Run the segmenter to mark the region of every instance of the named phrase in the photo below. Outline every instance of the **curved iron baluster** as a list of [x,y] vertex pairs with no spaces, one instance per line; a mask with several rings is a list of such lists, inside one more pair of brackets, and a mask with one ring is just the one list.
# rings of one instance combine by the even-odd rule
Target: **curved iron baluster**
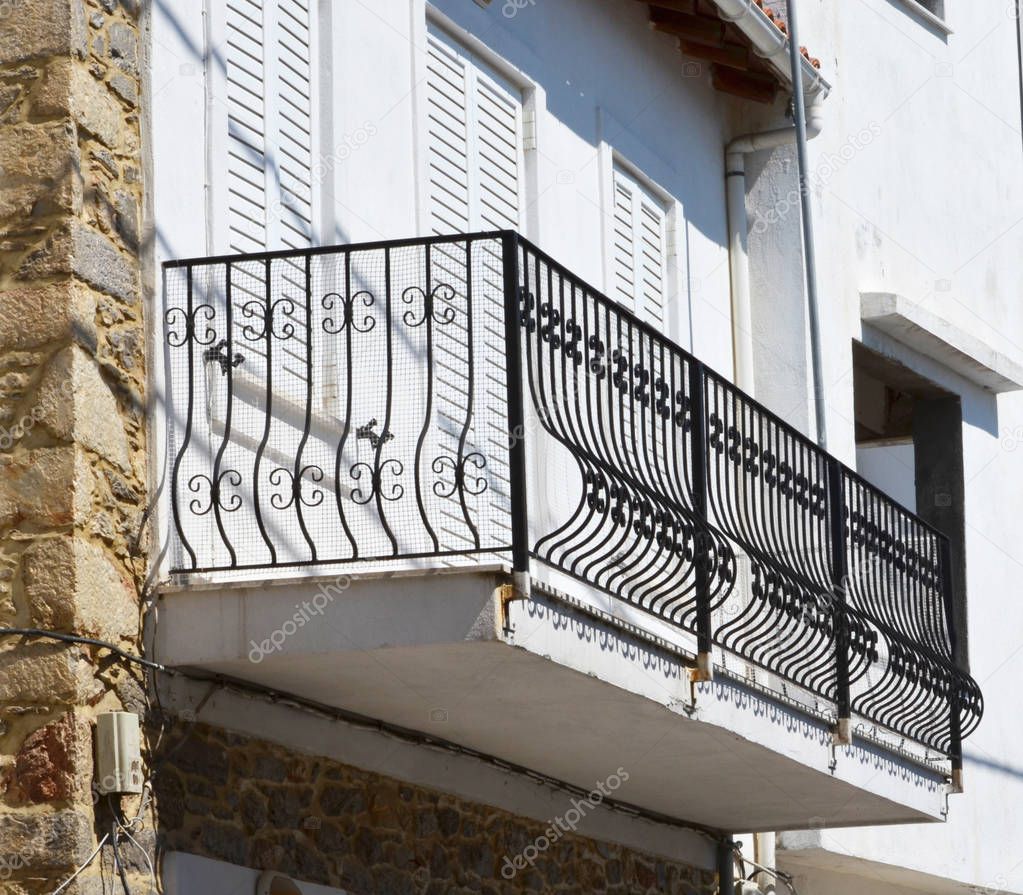
[[[421,430],[416,444],[414,463],[414,479],[417,507],[435,552],[440,550],[440,542],[428,516],[423,497],[421,467],[423,449],[432,423],[434,395],[434,322],[444,325],[452,322],[455,317],[454,309],[450,307],[450,301],[454,298],[454,290],[445,284],[433,286],[432,254],[430,245],[426,245],[424,254],[425,272],[425,290],[406,289],[402,296],[405,303],[411,303],[415,294],[422,294],[424,307],[422,318],[417,322],[411,309],[403,314],[403,319],[409,326],[418,327],[425,324],[426,357],[426,402]],[[440,316],[436,315],[435,304],[438,297],[449,303]]]
[[[345,392],[345,407],[341,433],[335,453],[334,472],[334,483],[335,503],[342,528],[351,547],[353,561],[359,558],[358,544],[349,524],[343,501],[341,472],[344,454],[351,428],[353,395],[353,330],[364,334],[375,327],[375,318],[368,314],[362,320],[363,329],[354,323],[355,317],[353,310],[355,299],[361,296],[365,308],[370,309],[375,304],[375,296],[364,290],[351,295],[351,252],[345,252],[345,294],[351,299],[343,300],[343,315],[341,324],[335,329],[333,318],[327,317],[322,321],[323,330],[329,334],[336,334],[342,330],[345,334],[345,363],[346,369]],[[330,311],[335,307],[334,298],[338,293],[329,293],[320,300],[324,309]]]
[[[184,435],[175,457],[171,473],[171,503],[172,515],[180,544],[188,554],[192,569],[197,568],[197,556],[189,541],[182,525],[179,494],[181,465],[190,445],[192,435],[195,388],[194,375],[193,268],[190,264],[186,269],[186,309],[172,307],[165,312],[166,340],[171,347],[176,348],[187,345],[187,397],[186,420]],[[176,312],[182,314],[185,322],[185,331],[179,337],[173,330],[173,322],[177,316]],[[213,332],[210,341],[217,335]]]
[[[467,346],[466,403],[466,413],[457,445],[457,460],[458,468],[463,469],[466,459],[466,445],[470,428],[473,422],[475,402],[475,370],[473,293],[472,242],[466,239],[465,252],[466,286],[465,291]],[[481,543],[478,529],[471,516],[466,498],[463,475],[460,481],[456,476],[456,488],[464,522],[471,533],[474,549],[479,550]]]
[[273,342],[274,332],[273,317],[277,307],[283,307],[286,313],[293,309],[293,303],[284,298],[274,302],[272,296],[272,274],[271,259],[267,258],[263,262],[264,286],[264,302],[250,301],[243,306],[243,315],[249,318],[256,318],[261,324],[258,330],[249,323],[243,327],[243,336],[250,341],[262,341],[266,364],[264,426],[254,460],[253,473],[253,505],[258,530],[269,551],[271,566],[277,563],[277,551],[265,525],[260,497],[260,472],[264,455],[268,445],[273,419]]
[[571,575],[674,622],[695,627],[694,597],[697,563],[711,572],[713,600],[720,604],[735,582],[734,556],[725,541],[692,517],[691,507],[677,501],[682,471],[667,469],[664,447],[676,419],[667,405],[671,392],[666,361],[648,334],[635,332],[596,302],[589,293],[560,277],[555,282],[552,269],[527,253],[519,299],[519,318],[524,337],[529,388],[542,428],[569,449],[580,470],[583,492],[567,520],[533,544],[533,554]]
[[317,498],[315,503],[306,503],[301,496],[301,481],[305,470],[314,470],[312,476],[316,482],[322,480],[323,474],[319,467],[311,466],[303,467],[302,460],[310,435],[312,418],[313,384],[312,305],[311,256],[305,255],[303,272],[305,282],[304,297],[305,323],[305,407],[302,434],[295,455],[293,470],[291,474],[295,489],[293,502],[300,531],[310,551],[310,561],[315,563],[318,557],[316,545],[308,529],[302,510],[303,506],[314,507],[322,501],[322,493],[318,489],[314,492]]
[[[384,248],[386,349],[387,372],[386,377],[386,399],[384,423],[381,431],[387,434],[390,430],[393,396],[393,333],[391,248]],[[393,557],[399,554],[398,541],[388,522],[384,507],[384,502],[397,500],[403,495],[404,490],[399,484],[391,492],[397,496],[385,497],[381,483],[381,474],[392,463],[397,465],[399,476],[403,471],[403,466],[399,461],[392,459],[382,462],[382,451],[387,439],[382,437],[377,442],[375,452],[372,483],[375,495],[378,516],[384,532],[391,544]],[[366,464],[357,464],[353,469],[353,478],[359,478],[355,474],[355,469]]]
[[[220,472],[223,458],[231,438],[233,403],[233,370],[236,365],[231,361],[234,357],[233,346],[233,305],[232,282],[232,264],[227,264],[225,268],[225,318],[227,337],[223,340],[227,362],[219,362],[226,382],[226,405],[224,427],[224,432],[214,460],[212,477],[219,495],[221,476]],[[221,507],[219,497],[212,501],[215,523],[220,536],[230,556],[230,565],[233,569],[237,564],[237,555],[233,545],[228,537],[221,515]],[[209,351],[204,356],[209,359]]]

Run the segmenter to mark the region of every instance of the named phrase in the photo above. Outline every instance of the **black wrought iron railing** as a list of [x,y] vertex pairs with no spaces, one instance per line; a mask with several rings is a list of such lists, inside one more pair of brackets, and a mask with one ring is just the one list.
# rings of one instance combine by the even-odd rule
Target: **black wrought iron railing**
[[981,720],[982,700],[978,685],[955,664],[949,541],[653,328],[593,289],[514,233],[500,232],[172,262],[165,265],[169,487],[174,571],[266,576],[267,570],[347,564],[438,566],[509,560],[522,572],[537,562],[693,633],[704,656],[717,644],[833,702],[839,717],[861,716],[961,761],[961,742]]

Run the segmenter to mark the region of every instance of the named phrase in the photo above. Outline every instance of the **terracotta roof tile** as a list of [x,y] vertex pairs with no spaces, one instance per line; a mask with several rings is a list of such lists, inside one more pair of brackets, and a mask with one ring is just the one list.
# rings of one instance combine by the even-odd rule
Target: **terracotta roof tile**
[[[778,78],[756,54],[750,52],[750,44],[744,33],[734,24],[720,19],[714,0],[644,0],[649,5],[651,26],[678,39],[680,51],[686,56],[710,63],[715,89],[760,102],[771,102],[781,84]],[[783,13],[785,0],[753,0],[781,33],[787,35],[788,29]],[[818,70],[821,66],[820,60],[811,56],[806,47],[800,47],[801,54]],[[769,89],[769,82],[774,80],[776,89]]]

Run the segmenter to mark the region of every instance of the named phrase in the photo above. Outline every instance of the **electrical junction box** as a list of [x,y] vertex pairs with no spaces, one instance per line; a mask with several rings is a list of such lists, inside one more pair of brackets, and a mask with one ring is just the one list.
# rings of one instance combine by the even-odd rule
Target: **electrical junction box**
[[140,724],[138,715],[128,712],[111,712],[101,714],[97,717],[96,744],[97,789],[100,794],[138,794],[142,792],[144,783],[141,754]]

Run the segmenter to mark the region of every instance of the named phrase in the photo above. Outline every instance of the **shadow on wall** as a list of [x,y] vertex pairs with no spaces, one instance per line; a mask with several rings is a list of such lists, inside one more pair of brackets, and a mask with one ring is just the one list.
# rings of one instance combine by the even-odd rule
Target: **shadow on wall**
[[[616,148],[683,204],[687,223],[723,246],[726,240],[723,176],[724,117],[718,108],[722,101],[698,71],[688,78],[674,40],[649,32],[647,5],[633,3],[603,3],[600,15],[594,15],[592,0],[561,0],[556,4],[533,5],[519,0],[496,0],[486,9],[458,0],[436,0],[438,9],[544,88],[548,111],[565,127],[595,149],[602,139]],[[632,45],[644,48],[630,57],[622,55],[623,34]],[[657,155],[648,147],[670,147],[670,157]],[[723,178],[706,175],[719,168]]]

